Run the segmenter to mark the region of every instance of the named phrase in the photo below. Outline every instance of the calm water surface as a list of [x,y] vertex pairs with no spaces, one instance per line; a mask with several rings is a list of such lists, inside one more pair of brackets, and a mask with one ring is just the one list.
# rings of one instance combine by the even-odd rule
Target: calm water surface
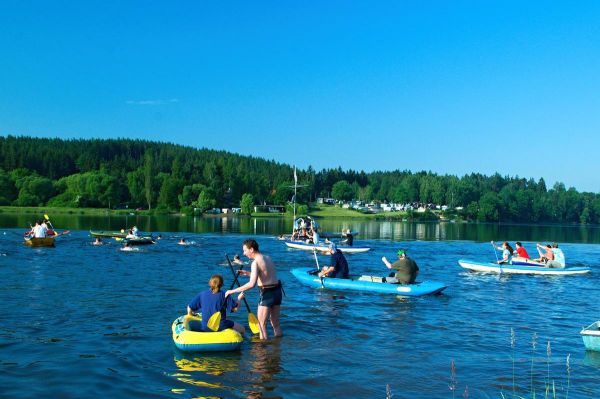
[[[596,230],[576,234],[561,245],[570,263],[590,265],[591,275],[572,277],[495,276],[463,272],[456,262],[460,258],[493,260],[491,245],[476,238],[448,238],[417,234],[418,226],[364,224],[358,243],[374,248],[368,253],[347,256],[353,273],[384,274],[381,256],[393,257],[399,245],[407,249],[421,267],[420,279],[445,281],[449,286],[443,295],[408,299],[392,296],[317,290],[300,285],[289,272],[293,267],[314,266],[313,254],[288,249],[272,236],[288,226],[278,220],[275,227],[264,220],[248,219],[249,226],[228,227],[229,221],[210,219],[208,224],[221,226],[210,232],[174,232],[162,228],[164,240],[137,252],[122,252],[114,240],[101,247],[92,247],[87,228],[120,228],[124,225],[89,224],[84,226],[53,221],[72,230],[71,234],[58,238],[56,248],[33,249],[22,246],[22,229],[0,227],[0,398],[62,397],[169,398],[221,397],[230,398],[360,398],[385,397],[387,384],[396,398],[462,398],[466,385],[471,398],[499,398],[502,392],[512,398],[514,360],[516,393],[530,397],[533,359],[533,383],[539,398],[549,371],[557,387],[557,397],[565,397],[568,382],[570,398],[600,398],[600,354],[585,352],[578,330],[600,317],[597,298],[600,269],[600,245],[581,242],[595,241]],[[241,253],[241,241],[250,235],[257,239],[263,251],[275,259],[286,293],[281,316],[285,337],[264,344],[247,339],[240,352],[205,355],[180,353],[172,343],[170,325],[213,273],[222,273],[230,283],[229,267],[223,266],[224,253]],[[522,240],[531,254],[536,241],[562,234],[519,227],[519,237],[496,229],[497,239]],[[456,364],[456,391],[451,392],[451,361]],[[184,248],[176,244],[182,236],[194,244]],[[247,296],[254,309],[258,299],[254,290]],[[245,310],[232,317],[246,325]],[[474,231],[463,234],[478,236],[495,233]],[[511,347],[511,328],[515,333],[515,345]],[[570,353],[570,382],[566,361]],[[327,257],[321,257],[320,264],[327,264]],[[549,340],[552,353],[546,355]]]

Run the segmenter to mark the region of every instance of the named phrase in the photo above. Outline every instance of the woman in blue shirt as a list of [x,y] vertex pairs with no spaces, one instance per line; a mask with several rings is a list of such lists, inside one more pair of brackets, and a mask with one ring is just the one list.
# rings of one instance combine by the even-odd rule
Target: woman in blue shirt
[[234,300],[232,296],[225,298],[225,294],[220,290],[223,285],[223,276],[216,274],[211,277],[208,283],[210,289],[197,294],[189,304],[187,308],[187,314],[191,315],[201,309],[202,319],[202,326],[201,328],[203,332],[213,332],[207,325],[208,321],[212,315],[220,311],[221,313],[221,320],[218,332],[228,328],[232,328],[243,335],[245,332],[245,327],[226,318],[227,311],[236,312],[240,305]]

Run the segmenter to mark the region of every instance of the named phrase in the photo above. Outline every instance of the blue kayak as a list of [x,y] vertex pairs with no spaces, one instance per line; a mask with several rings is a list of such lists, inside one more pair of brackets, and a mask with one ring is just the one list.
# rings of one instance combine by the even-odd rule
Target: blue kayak
[[492,262],[481,262],[462,259],[458,261],[459,265],[465,269],[478,272],[495,273],[518,274],[551,275],[578,275],[590,273],[590,268],[586,267],[551,268],[548,267],[518,264],[519,265],[503,264],[500,265]]
[[316,288],[326,288],[340,290],[348,290],[390,294],[406,296],[420,296],[441,293],[447,286],[441,282],[427,281],[409,285],[383,282],[381,277],[365,276],[352,276],[348,279],[330,278],[326,277],[322,279],[316,274],[310,274],[316,269],[306,268],[297,268],[291,270],[292,274],[303,284]]

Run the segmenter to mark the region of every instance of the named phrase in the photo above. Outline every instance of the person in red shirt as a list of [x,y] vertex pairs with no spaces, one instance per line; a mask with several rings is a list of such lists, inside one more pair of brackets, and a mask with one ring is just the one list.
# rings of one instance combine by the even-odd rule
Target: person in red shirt
[[518,255],[518,256],[526,259],[530,259],[530,257],[525,249],[522,245],[521,242],[516,242],[516,251],[515,251]]

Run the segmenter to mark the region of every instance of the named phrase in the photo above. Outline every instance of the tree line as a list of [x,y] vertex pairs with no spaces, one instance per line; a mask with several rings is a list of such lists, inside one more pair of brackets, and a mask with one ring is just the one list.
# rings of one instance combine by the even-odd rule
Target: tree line
[[[126,139],[59,139],[8,136],[0,138],[0,205],[123,208],[142,208],[162,212],[202,212],[213,207],[241,207],[248,213],[254,204],[289,205],[294,192],[294,167],[279,162],[222,151],[193,148],[175,144]],[[314,202],[317,197],[332,197],[339,200],[359,199],[366,202],[423,203],[446,204],[450,209],[463,208],[458,212],[467,219],[491,222],[538,222],[600,224],[600,194],[580,192],[559,182],[548,188],[542,178],[538,179],[503,176],[497,173],[491,176],[473,173],[462,177],[404,170],[370,172],[336,169],[315,170],[310,167],[297,171],[298,181],[303,187],[298,189],[296,203],[303,204]]]

